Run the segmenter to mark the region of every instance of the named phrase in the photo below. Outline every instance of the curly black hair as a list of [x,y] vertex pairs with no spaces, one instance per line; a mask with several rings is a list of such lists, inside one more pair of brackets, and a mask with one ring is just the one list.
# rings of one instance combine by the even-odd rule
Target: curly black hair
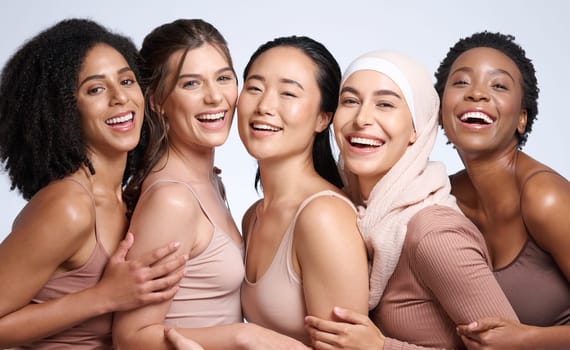
[[23,44],[6,63],[2,71],[0,81],[0,159],[11,180],[11,189],[17,188],[25,199],[30,199],[34,194],[53,180],[62,178],[78,170],[82,164],[86,165],[94,175],[95,171],[87,155],[87,150],[83,135],[76,97],[78,75],[88,50],[100,43],[109,45],[122,54],[134,72],[138,76],[139,55],[136,47],[129,38],[111,32],[95,22],[85,19],[66,19],[41,32]]
[[527,121],[525,130],[522,134],[516,133],[518,141],[518,148],[521,149],[525,144],[534,122],[538,113],[538,103],[539,89],[534,67],[532,61],[527,57],[524,49],[516,42],[513,35],[483,31],[461,39],[449,50],[446,56],[440,64],[435,74],[436,82],[435,87],[441,99],[443,95],[444,90],[450,71],[452,65],[461,54],[471,49],[481,47],[486,47],[495,49],[501,52],[507,56],[515,63],[519,70],[523,79],[523,95],[522,106],[527,112]]

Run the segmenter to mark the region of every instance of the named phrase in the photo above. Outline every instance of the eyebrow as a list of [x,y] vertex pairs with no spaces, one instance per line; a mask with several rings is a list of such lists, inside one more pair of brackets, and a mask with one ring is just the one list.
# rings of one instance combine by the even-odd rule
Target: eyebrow
[[[87,77],[79,83],[78,88],[82,86],[84,84],[89,81],[94,80],[104,79],[107,76],[103,74],[96,74]],[[128,66],[127,66],[118,70],[117,73],[120,74],[130,71],[132,71],[132,69]]]
[[[374,96],[385,96],[387,95],[396,97],[400,99],[402,99],[402,97],[397,93],[392,90],[386,89],[381,89],[379,90],[375,90],[373,93]],[[342,88],[340,93],[348,92],[351,93],[358,95],[360,93],[355,88],[348,86]]]
[[[199,74],[181,74],[178,76],[178,80],[180,80],[184,78],[199,78],[203,75]],[[232,68],[230,67],[225,67],[216,71],[215,74],[221,74],[229,71],[230,72],[233,74],[234,72]]]
[[[281,83],[290,84],[296,86],[302,90],[304,90],[304,87],[297,81],[293,79],[286,78],[283,78],[279,79],[280,84]],[[247,77],[246,81],[253,80],[257,80],[261,82],[265,82],[266,80],[263,76],[255,74],[254,74]]]
[[[506,75],[514,82],[516,81],[515,80],[513,76],[507,71],[499,68],[495,68],[490,71],[490,75],[496,76],[497,75]],[[450,76],[458,72],[462,72],[473,73],[473,69],[469,67],[459,67],[459,68],[450,73]]]

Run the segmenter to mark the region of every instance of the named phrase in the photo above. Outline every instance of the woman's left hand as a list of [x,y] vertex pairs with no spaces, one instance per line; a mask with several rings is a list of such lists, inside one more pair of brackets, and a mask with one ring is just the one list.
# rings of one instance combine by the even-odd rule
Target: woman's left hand
[[368,317],[359,313],[349,310],[335,307],[333,311],[335,317],[338,318],[339,322],[326,320],[311,316],[305,317],[305,322],[307,331],[311,337],[313,347],[318,350],[341,349],[382,349],[384,345],[384,337],[380,331]]
[[461,337],[466,346],[471,350],[498,350],[523,349],[525,344],[525,334],[528,334],[529,327],[518,322],[499,318],[485,318],[466,325],[457,326],[457,332]]

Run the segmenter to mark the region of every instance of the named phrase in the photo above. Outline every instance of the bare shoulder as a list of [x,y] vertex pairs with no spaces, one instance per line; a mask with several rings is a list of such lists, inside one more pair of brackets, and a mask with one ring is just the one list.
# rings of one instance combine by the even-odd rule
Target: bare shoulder
[[200,210],[200,208],[198,200],[190,189],[184,183],[178,182],[160,182],[149,188],[139,200],[135,209],[135,211],[144,209],[153,211],[157,210],[167,212],[172,210],[175,211],[186,211],[187,213],[191,213],[196,210]]
[[95,209],[91,195],[80,185],[71,181],[64,181],[60,180],[47,185],[34,196],[21,211],[14,223],[13,232],[23,231],[28,238],[33,238],[51,240],[57,235],[57,241],[69,248],[68,244],[79,244],[94,230],[95,218]]
[[354,207],[347,198],[342,195],[324,195],[313,199],[302,209],[297,218],[295,226],[295,236],[296,246],[321,246],[325,244],[335,244],[335,242],[345,242],[354,240],[361,241],[361,236],[356,222],[357,214]]
[[528,173],[521,186],[521,197],[520,201],[522,217],[527,228],[532,237],[545,249],[551,252],[554,249],[559,246],[561,241],[567,240],[567,229],[570,225],[570,183],[565,178],[546,167]]

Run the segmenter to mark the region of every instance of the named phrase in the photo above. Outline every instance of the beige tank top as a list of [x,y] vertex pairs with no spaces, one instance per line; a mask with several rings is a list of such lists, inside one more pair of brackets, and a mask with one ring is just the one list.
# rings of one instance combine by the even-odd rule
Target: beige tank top
[[204,251],[186,262],[184,275],[179,284],[179,289],[174,297],[165,319],[164,324],[171,327],[190,328],[197,328],[243,322],[240,301],[240,287],[245,273],[243,261],[243,246],[236,243],[212,221],[192,187],[183,181],[171,179],[161,179],[151,184],[145,192],[156,184],[165,182],[182,184],[191,192],[198,202],[202,211],[214,228],[212,239]]
[[[97,219],[95,215],[95,225],[96,245],[91,255],[85,264],[77,269],[62,273],[54,274],[32,300],[32,303],[41,303],[60,298],[68,294],[75,293],[93,286],[99,282],[110,256],[102,245],[97,228]],[[111,349],[111,339],[112,313],[89,319],[73,327],[48,337],[23,346],[19,349],[27,349],[46,350],[67,348],[78,349]],[[91,197],[93,204],[93,209],[95,213],[95,201],[90,191],[83,184],[73,179],[68,178],[64,179],[79,184]]]
[[[356,208],[347,198],[332,191],[326,190],[314,194],[306,199],[301,203],[285,233],[272,261],[264,275],[255,283],[249,282],[246,276],[242,285],[241,297],[242,307],[246,320],[294,338],[309,345],[310,339],[304,328],[304,318],[307,314],[305,304],[301,279],[294,270],[292,263],[292,245],[297,218],[301,212],[313,199],[323,196],[331,196],[341,199],[351,206],[356,213]],[[252,218],[248,231],[248,243],[251,238],[253,229],[257,216]],[[247,254],[247,241],[246,243],[246,256]]]

